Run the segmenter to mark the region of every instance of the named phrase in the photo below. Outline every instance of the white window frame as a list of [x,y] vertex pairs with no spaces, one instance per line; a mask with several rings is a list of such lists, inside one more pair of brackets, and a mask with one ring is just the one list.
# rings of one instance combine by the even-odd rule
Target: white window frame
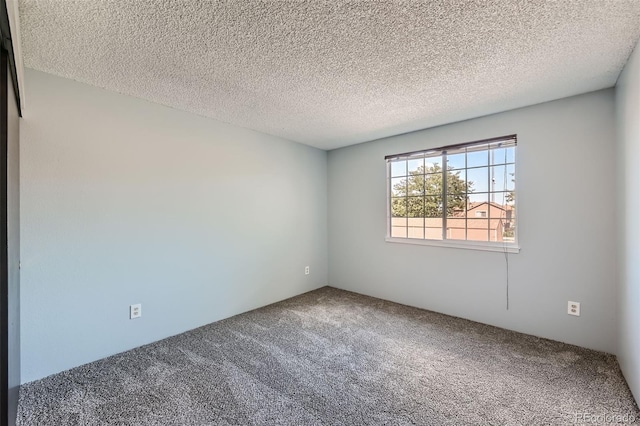
[[[391,237],[392,225],[392,179],[391,166],[392,160],[436,157],[442,155],[442,161],[443,177],[446,173],[447,167],[446,158],[447,152],[456,151],[470,147],[480,147],[485,145],[487,150],[503,146],[510,146],[517,147],[517,134],[502,137],[430,149],[386,156],[386,169],[387,173],[386,186],[387,221],[386,242],[405,244],[453,248],[512,253],[519,253],[520,247],[518,242],[519,220],[520,215],[517,205],[519,197],[517,187],[514,206],[516,213],[516,224],[513,242],[477,241],[446,238],[446,222],[447,218],[446,209],[443,209],[443,239],[397,237]],[[517,148],[514,159],[514,169],[517,173]],[[443,184],[443,200],[446,199],[446,185]]]

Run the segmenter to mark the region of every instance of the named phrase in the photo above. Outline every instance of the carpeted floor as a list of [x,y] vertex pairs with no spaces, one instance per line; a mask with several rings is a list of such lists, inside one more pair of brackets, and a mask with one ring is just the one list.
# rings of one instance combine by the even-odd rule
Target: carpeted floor
[[24,385],[21,389],[18,425],[380,425],[546,424],[609,423],[616,420],[640,422],[640,414],[613,356],[327,287],[216,323]]

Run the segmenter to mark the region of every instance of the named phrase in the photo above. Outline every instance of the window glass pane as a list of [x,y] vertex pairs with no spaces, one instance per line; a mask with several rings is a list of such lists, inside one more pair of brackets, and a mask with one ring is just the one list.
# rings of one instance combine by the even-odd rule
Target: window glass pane
[[409,227],[408,230],[408,238],[424,239],[424,227]]
[[[490,197],[492,202],[496,203],[497,206],[504,208],[510,198],[510,193],[508,192],[498,192],[494,193],[491,193]],[[491,217],[495,217],[497,216],[492,213]]]
[[392,217],[407,217],[407,202],[406,198],[392,198],[391,201],[392,202],[391,209],[391,213]]
[[392,227],[391,230],[391,236],[393,237],[402,238],[406,238],[407,236],[407,228],[405,227]]
[[498,166],[490,167],[489,170],[490,175],[492,184],[491,187],[491,191],[494,192],[505,191],[508,178],[507,173],[507,167],[503,165],[504,166]]
[[408,177],[407,187],[408,191],[408,195],[420,196],[424,195],[424,186],[425,176],[420,174],[421,175],[414,175]]
[[490,159],[490,163],[491,165],[500,164],[504,164],[506,159],[506,150],[503,148],[499,148],[495,149],[491,149],[489,157]]
[[469,218],[467,221],[467,240],[478,241],[488,241],[489,231],[489,222],[487,219],[483,219]]
[[489,176],[488,175],[489,167],[484,168],[468,169],[466,178],[468,187],[470,192],[488,192],[488,180]]
[[457,218],[451,218],[447,220],[447,230],[446,234],[448,239],[459,240],[466,240],[466,221],[464,217],[459,217]]
[[428,239],[442,240],[442,218],[426,218],[425,221],[425,238]]
[[428,173],[434,173],[441,172],[442,170],[442,158],[443,157],[440,156],[436,157],[431,157],[425,158],[425,172]]
[[474,193],[468,195],[469,200],[468,207],[468,211],[471,211],[484,205],[483,209],[485,210],[487,209],[486,205],[489,199],[489,193]]
[[424,203],[424,197],[407,197],[407,217],[414,218],[420,218],[424,217],[425,212]]
[[507,148],[499,148],[491,150],[490,156],[491,164],[497,164],[514,163],[515,159],[515,147],[509,147]]
[[392,217],[391,219],[391,223],[392,227],[406,227],[408,219],[407,218],[397,217]]
[[424,180],[425,194],[430,195],[442,195],[442,172],[437,174],[425,175]]
[[506,215],[507,216],[503,221],[503,241],[508,242],[515,242],[516,223],[515,212],[512,210],[507,210]]
[[442,196],[424,196],[424,217],[433,218],[440,218],[441,220],[443,214],[442,209]]
[[458,153],[460,154],[455,154],[447,155],[447,158],[448,168],[453,169],[461,169],[465,168],[465,153]]
[[410,227],[424,227],[424,221],[425,219],[421,217],[417,218],[413,217],[415,218],[408,218],[407,221],[407,225]]
[[466,170],[457,170],[455,171],[447,171],[447,193],[464,193],[467,191],[466,178]]
[[515,205],[516,193],[515,191],[508,191],[505,197],[506,204],[510,207],[510,208],[515,209]]
[[465,217],[467,204],[467,198],[466,194],[449,194],[447,197],[447,217]]
[[405,176],[407,173],[407,164],[406,160],[402,160],[398,161],[392,161],[391,164],[391,176],[394,177],[401,176]]
[[489,241],[497,242],[502,241],[503,235],[503,228],[504,224],[501,219],[491,219],[489,222]]
[[515,190],[515,165],[503,165],[501,166],[495,166],[489,168],[492,179],[492,186],[491,191],[497,192]]
[[392,178],[391,181],[391,186],[392,196],[403,196],[407,195],[407,179],[406,177],[402,177],[400,178]]
[[488,165],[488,153],[485,149],[484,151],[477,151],[467,152],[467,167],[471,167],[484,166]]
[[424,172],[424,158],[420,158],[418,159],[414,159],[408,160],[408,171],[409,175],[418,173],[423,174]]
[[507,184],[507,188],[505,188],[509,191],[514,191],[515,189],[516,176],[515,175],[515,166],[516,165],[512,164],[506,166],[507,174],[507,178],[506,180]]

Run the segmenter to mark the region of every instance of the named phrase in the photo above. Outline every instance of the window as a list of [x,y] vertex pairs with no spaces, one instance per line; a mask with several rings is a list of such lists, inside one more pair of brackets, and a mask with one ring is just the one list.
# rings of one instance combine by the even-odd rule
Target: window
[[516,173],[516,135],[502,137],[428,150],[387,156],[388,191],[388,241],[517,252]]

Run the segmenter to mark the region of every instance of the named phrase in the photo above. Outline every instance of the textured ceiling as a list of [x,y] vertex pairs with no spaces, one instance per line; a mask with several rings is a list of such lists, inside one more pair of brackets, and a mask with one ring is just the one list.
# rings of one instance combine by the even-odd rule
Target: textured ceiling
[[339,1],[302,0],[298,1],[98,0],[20,0],[22,46],[25,66],[118,92],[131,95],[325,149],[329,149],[613,86],[640,33],[640,0],[547,0]]

